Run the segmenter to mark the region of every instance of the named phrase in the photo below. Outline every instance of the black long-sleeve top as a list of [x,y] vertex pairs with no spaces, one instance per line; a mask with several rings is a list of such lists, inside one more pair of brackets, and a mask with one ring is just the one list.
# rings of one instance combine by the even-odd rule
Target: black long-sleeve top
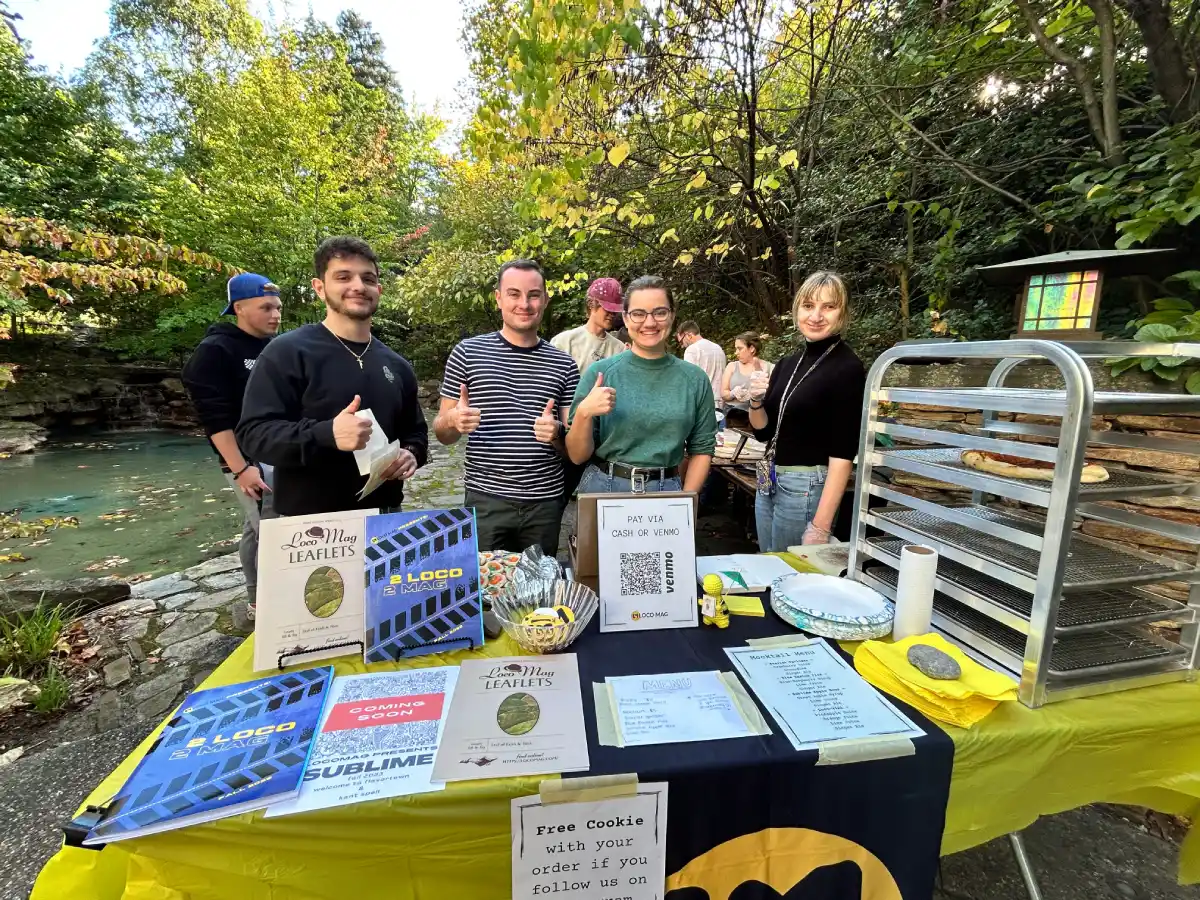
[[[356,394],[361,397],[360,410],[371,409],[389,441],[397,440],[415,456],[419,466],[427,462],[428,442],[427,424],[417,398],[416,376],[408,362],[377,339],[370,343],[342,342],[322,324],[304,325],[273,340],[258,358],[247,386],[236,436],[244,453],[275,467],[274,506],[281,515],[297,515],[366,508],[399,506],[403,497],[403,482],[390,480],[360,502],[356,496],[367,480],[359,473],[353,452],[336,449],[332,420],[350,404]],[[362,354],[362,368],[355,357]]]
[[181,373],[181,378],[196,410],[197,416],[224,471],[231,471],[211,438],[216,434],[235,429],[239,421],[245,386],[256,360],[271,339],[252,336],[229,322],[218,322],[209,327],[204,338],[190,356]]
[[[786,386],[799,365],[793,385],[794,390],[784,412],[775,454],[776,465],[826,466],[830,458],[853,460],[858,450],[865,383],[865,368],[852,349],[838,335],[818,342],[809,342],[806,347],[782,358],[772,371],[763,405],[768,418],[767,427],[755,431],[758,440],[767,441],[774,435]],[[822,355],[836,342],[836,346],[821,360]],[[808,375],[796,385],[807,370]]]

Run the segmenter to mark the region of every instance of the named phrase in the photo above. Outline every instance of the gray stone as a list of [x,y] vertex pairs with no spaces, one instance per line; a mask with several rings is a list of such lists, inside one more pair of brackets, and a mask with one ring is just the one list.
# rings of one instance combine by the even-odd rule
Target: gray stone
[[25,581],[16,578],[5,582],[3,590],[0,594],[0,617],[14,622],[33,611],[42,602],[52,605],[61,604],[69,608],[72,614],[78,616],[127,599],[130,595],[130,586],[114,578],[82,578],[69,581]]
[[162,608],[169,611],[180,609],[208,595],[204,590],[196,590],[172,595],[162,599],[161,604]]
[[110,659],[118,655],[121,651],[121,647],[116,638],[112,633],[107,630],[103,630],[99,634],[95,642],[102,658]]
[[171,698],[175,696],[185,682],[188,674],[186,669],[180,667],[167,670],[135,688],[132,695],[133,702],[139,704],[144,703],[153,698],[165,694]]
[[105,683],[109,688],[114,688],[129,681],[132,677],[132,665],[128,656],[122,655],[103,667]]
[[153,601],[135,598],[126,600],[103,608],[103,614],[120,617],[141,616],[147,616],[157,611],[158,607]]
[[234,604],[231,608],[232,626],[235,631],[247,634],[254,631],[254,620],[250,615],[247,602],[243,600]]
[[102,693],[93,702],[88,712],[91,727],[95,732],[102,733],[112,730],[123,724],[124,710],[117,692],[109,690]]
[[961,669],[957,661],[940,649],[922,644],[914,644],[907,650],[907,658],[910,663],[927,677],[938,680],[953,680],[961,677]]
[[183,571],[182,577],[193,580],[200,580],[212,576],[232,571],[241,568],[240,556],[237,552],[207,560]]
[[46,429],[32,422],[0,421],[0,453],[19,454],[33,451],[37,446],[45,440],[48,433]]
[[39,688],[26,680],[17,678],[6,677],[0,679],[0,714],[5,713],[17,706],[33,701],[40,692]]
[[187,613],[210,610],[221,609],[234,605],[238,600],[246,598],[246,591],[244,586],[238,586],[227,590],[205,595],[188,605]]
[[169,596],[191,590],[197,587],[196,583],[184,578],[180,572],[136,584],[132,588],[132,596],[136,598],[160,600]]
[[121,634],[122,638],[127,641],[136,641],[145,637],[148,631],[151,619],[147,616],[141,616],[126,623],[122,629]]
[[172,645],[165,648],[161,655],[163,659],[174,660],[189,660],[204,653],[207,647],[212,641],[221,636],[219,632],[212,630]]
[[173,623],[157,636],[157,640],[160,646],[169,647],[208,631],[215,624],[217,617],[216,612],[204,612],[182,617]]
[[146,659],[146,655],[140,643],[134,639],[128,639],[125,644],[126,651],[133,662],[141,662]]
[[244,574],[239,570],[211,576],[202,580],[201,585],[209,590],[216,591],[221,591],[239,586],[244,585],[245,581]]
[[172,691],[167,691],[157,694],[138,704],[136,710],[139,718],[158,721],[168,712],[174,708],[182,688],[182,682]]
[[159,669],[162,664],[155,659],[147,659],[138,666],[139,673],[144,676],[151,676]]

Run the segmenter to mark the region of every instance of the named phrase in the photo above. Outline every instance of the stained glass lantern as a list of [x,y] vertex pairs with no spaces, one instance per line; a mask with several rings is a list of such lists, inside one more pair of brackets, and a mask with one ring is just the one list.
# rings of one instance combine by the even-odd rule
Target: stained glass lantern
[[1102,336],[1096,328],[1100,307],[1102,289],[1106,277],[1161,276],[1172,270],[1170,263],[1174,250],[1071,251],[1034,257],[977,269],[988,283],[1022,286],[1016,305],[1017,336],[1068,339],[1097,339]]

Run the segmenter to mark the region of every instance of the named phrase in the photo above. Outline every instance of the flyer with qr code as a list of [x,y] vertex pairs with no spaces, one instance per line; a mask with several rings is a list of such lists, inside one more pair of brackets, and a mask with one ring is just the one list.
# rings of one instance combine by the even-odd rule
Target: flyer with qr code
[[695,572],[695,530],[694,507],[691,497],[648,497],[601,499],[597,501],[597,538],[599,565],[600,632],[609,632],[686,627],[698,625],[698,610]]
[[336,677],[297,799],[279,803],[269,808],[266,817],[283,816],[355,803],[443,790],[445,783],[432,780],[433,764],[459,671],[454,665],[404,671]]

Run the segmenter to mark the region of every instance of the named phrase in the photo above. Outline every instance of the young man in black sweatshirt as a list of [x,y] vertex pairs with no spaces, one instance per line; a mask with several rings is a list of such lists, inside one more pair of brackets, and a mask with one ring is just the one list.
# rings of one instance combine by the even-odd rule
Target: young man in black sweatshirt
[[269,493],[265,472],[239,446],[234,431],[240,418],[245,387],[257,359],[279,327],[281,311],[279,289],[264,276],[244,272],[230,279],[227,288],[227,305],[222,315],[236,315],[236,323],[221,322],[212,324],[184,367],[182,379],[227,479],[234,490],[244,513],[243,528],[239,551],[246,582],[249,610],[253,613],[256,601],[258,529],[261,505]]
[[[326,303],[328,313],[322,323],[302,326],[275,339],[259,358],[247,386],[236,437],[247,453],[274,466],[274,508],[279,514],[287,516],[365,508],[398,509],[403,498],[403,484],[427,459],[428,439],[426,421],[418,402],[416,377],[409,363],[373,336],[369,328],[381,296],[377,258],[367,243],[354,237],[331,237],[316,249],[313,289]],[[361,501],[356,498],[367,480],[360,472],[353,452],[366,446],[374,426],[382,429],[387,442],[400,441],[400,456],[382,473],[385,483]],[[355,412],[371,411],[377,426]]]

